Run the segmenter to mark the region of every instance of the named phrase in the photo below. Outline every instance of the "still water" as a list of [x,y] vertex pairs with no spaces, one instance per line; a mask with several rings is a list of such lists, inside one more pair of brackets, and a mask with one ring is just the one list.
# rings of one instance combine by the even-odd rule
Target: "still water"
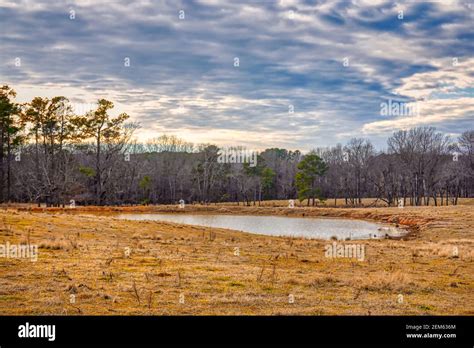
[[209,227],[230,229],[264,235],[302,237],[308,238],[329,239],[334,236],[338,239],[359,239],[382,238],[387,234],[392,235],[401,233],[394,228],[385,226],[379,224],[360,220],[325,218],[304,218],[273,216],[231,215],[198,215],[176,214],[119,214],[116,218],[134,220],[146,220],[172,222],[182,224],[196,225]]

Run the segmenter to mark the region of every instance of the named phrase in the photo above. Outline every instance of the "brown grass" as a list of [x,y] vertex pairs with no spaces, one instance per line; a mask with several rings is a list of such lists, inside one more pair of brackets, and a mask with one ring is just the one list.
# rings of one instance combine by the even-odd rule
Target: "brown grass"
[[[38,262],[22,259],[0,258],[0,314],[127,315],[193,315],[236,314],[240,315],[287,314],[291,315],[392,314],[420,315],[425,314],[474,314],[474,269],[473,265],[474,215],[472,206],[384,208],[319,208],[251,207],[214,205],[210,206],[187,206],[185,212],[204,214],[211,213],[304,216],[330,216],[374,220],[406,227],[412,232],[406,240],[374,240],[360,241],[366,248],[366,261],[340,258],[325,258],[324,247],[328,241],[262,236],[226,230],[158,222],[117,220],[113,216],[114,211],[182,212],[175,206],[76,209],[72,215],[55,208],[49,211],[8,209],[0,213],[0,244],[28,241],[39,246]],[[70,303],[71,293],[76,294],[76,303]],[[396,302],[400,293],[404,299],[403,303]],[[456,256],[452,253],[455,246],[458,251]],[[100,216],[90,215],[99,212]]]

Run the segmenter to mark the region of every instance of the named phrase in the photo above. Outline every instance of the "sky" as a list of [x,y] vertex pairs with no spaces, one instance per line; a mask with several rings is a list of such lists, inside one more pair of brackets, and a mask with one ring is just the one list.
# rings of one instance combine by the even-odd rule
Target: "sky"
[[245,146],[252,149],[279,147],[304,150],[347,143],[353,137],[369,138],[379,150],[386,147],[386,140],[394,131],[428,125],[454,138],[474,126],[474,0],[414,1],[356,0],[349,1],[259,0],[248,1],[220,0],[167,1],[163,0],[109,1],[84,0],[70,1],[17,0],[0,0],[0,84],[7,84],[16,89],[18,102],[27,102],[36,96],[51,97],[61,95],[67,97],[78,111],[88,109],[102,97],[115,103],[113,115],[126,111],[141,127],[136,135],[140,142],[163,134],[176,135],[192,143],[212,143],[223,146]]

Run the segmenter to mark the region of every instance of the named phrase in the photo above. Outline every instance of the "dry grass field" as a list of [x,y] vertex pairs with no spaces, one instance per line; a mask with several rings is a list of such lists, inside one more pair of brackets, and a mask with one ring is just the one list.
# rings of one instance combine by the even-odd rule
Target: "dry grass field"
[[327,258],[324,249],[331,241],[265,236],[226,230],[159,222],[117,220],[113,214],[117,212],[183,212],[175,206],[162,206],[111,208],[42,209],[25,206],[5,208],[0,211],[0,243],[39,245],[38,261],[0,257],[0,315],[54,314],[62,315],[371,315],[474,314],[474,210],[471,200],[463,200],[459,206],[440,207],[370,208],[284,208],[284,202],[268,202],[262,206],[250,207],[225,205],[187,206],[184,212],[201,213],[345,217],[390,223],[408,229],[409,234],[402,240],[337,241],[337,243],[359,243],[365,246],[366,253],[364,262],[349,258]]

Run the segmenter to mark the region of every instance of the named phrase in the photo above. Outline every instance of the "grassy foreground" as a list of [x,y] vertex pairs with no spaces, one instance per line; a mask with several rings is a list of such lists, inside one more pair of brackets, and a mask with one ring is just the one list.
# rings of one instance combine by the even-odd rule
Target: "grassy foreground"
[[470,205],[439,207],[371,208],[315,208],[297,207],[293,209],[275,206],[250,207],[218,205],[214,206],[187,206],[184,211],[196,213],[247,214],[302,216],[323,216],[357,218],[396,224],[409,230],[410,234],[403,240],[336,241],[342,244],[361,244],[365,246],[365,260],[325,257],[325,246],[333,242],[295,238],[262,236],[226,230],[157,222],[117,220],[112,216],[114,211],[183,212],[174,206],[114,208],[76,208],[73,215],[62,209],[11,208],[0,211],[0,244],[28,243],[39,245],[38,261],[0,257],[0,315],[52,314],[77,315],[233,315],[371,315],[474,314],[474,207]]

